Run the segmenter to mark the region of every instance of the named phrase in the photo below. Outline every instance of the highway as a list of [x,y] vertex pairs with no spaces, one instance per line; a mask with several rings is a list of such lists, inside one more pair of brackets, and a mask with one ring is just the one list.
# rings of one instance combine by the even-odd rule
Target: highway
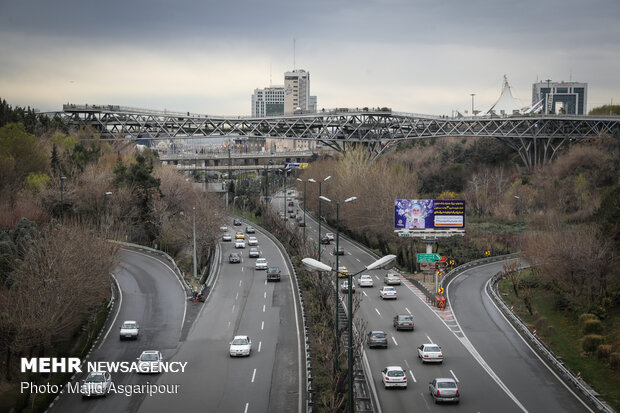
[[[265,270],[254,270],[255,259],[248,257],[249,246],[244,249],[234,249],[234,232],[245,230],[246,223],[241,226],[228,225],[228,232],[233,235],[233,242],[222,242],[219,263],[219,272],[208,297],[186,339],[181,344],[173,360],[189,362],[185,374],[163,375],[157,383],[180,384],[181,396],[167,395],[149,398],[140,407],[140,412],[170,412],[180,408],[190,411],[252,412],[293,412],[301,410],[300,385],[303,378],[300,374],[298,307],[294,299],[293,286],[287,262],[281,252],[269,238],[257,230],[258,248],[271,266],[278,266],[282,271],[281,282],[266,282]],[[252,341],[252,354],[248,357],[233,358],[229,356],[229,343],[235,335],[248,335]],[[229,252],[242,252],[242,262],[238,264],[228,262]]]
[[[461,397],[458,411],[495,411],[510,412],[565,411],[569,412],[589,411],[563,384],[559,382],[528,348],[505,320],[499,314],[484,292],[484,284],[495,272],[502,269],[502,263],[471,269],[455,280],[449,287],[450,300],[454,310],[439,311],[426,303],[424,295],[402,277],[402,284],[397,287],[398,300],[381,300],[378,291],[383,285],[383,277],[387,271],[364,271],[374,277],[374,287],[361,289],[356,279],[357,291],[363,298],[356,317],[365,319],[368,330],[384,330],[389,336],[388,349],[364,349],[372,375],[372,385],[376,392],[382,412],[415,411],[441,411],[448,406],[434,405],[428,390],[428,383],[435,377],[450,377],[457,380]],[[345,265],[351,273],[356,273],[376,259],[341,236],[340,245],[344,247],[345,255],[340,257],[338,265]],[[408,388],[385,390],[381,378],[381,370],[388,365],[401,365],[408,375]],[[417,347],[424,343],[435,343],[442,347],[445,360],[443,364],[422,364],[417,357]],[[391,321],[396,314],[413,314],[415,331],[396,331]],[[322,261],[335,267],[335,257],[332,253],[335,243],[322,246]],[[306,234],[313,242],[317,242],[317,222],[308,216]],[[346,302],[346,294],[340,294]],[[328,232],[324,227],[321,234]]]
[[[169,267],[160,261],[140,252],[123,249],[119,253],[120,262],[114,273],[120,287],[121,293],[117,314],[112,314],[114,321],[109,331],[92,353],[89,361],[135,361],[144,350],[160,350],[165,360],[169,360],[176,350],[185,316],[185,293],[179,281]],[[50,412],[134,412],[145,397],[144,395],[109,394],[103,398],[82,399],[81,395],[64,393],[51,407]],[[120,341],[119,336],[120,326],[124,320],[137,320],[141,326],[138,341]],[[112,379],[115,385],[124,384],[144,384],[152,380],[153,376],[130,373],[112,373]],[[85,373],[77,376],[80,381],[86,377]]]

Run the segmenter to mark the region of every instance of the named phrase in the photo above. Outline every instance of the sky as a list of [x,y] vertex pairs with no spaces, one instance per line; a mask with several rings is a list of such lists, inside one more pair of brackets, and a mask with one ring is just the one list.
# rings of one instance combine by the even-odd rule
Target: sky
[[0,0],[0,97],[13,106],[30,106],[43,111],[61,110],[64,103],[101,104],[217,115],[250,115],[253,89],[283,84],[284,72],[294,69],[309,70],[311,94],[318,96],[318,108],[389,107],[396,111],[434,115],[451,115],[453,110],[471,110],[473,92],[475,110],[486,110],[498,99],[506,74],[514,96],[524,107],[531,104],[533,83],[543,80],[588,82],[588,109],[613,102],[620,105],[620,0],[318,0],[308,1],[286,0],[106,0]]

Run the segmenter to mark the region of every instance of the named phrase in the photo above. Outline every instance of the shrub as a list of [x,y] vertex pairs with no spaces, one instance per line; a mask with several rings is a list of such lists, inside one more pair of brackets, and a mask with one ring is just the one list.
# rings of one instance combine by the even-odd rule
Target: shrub
[[579,323],[583,328],[583,326],[586,321],[593,320],[598,320],[598,316],[597,318],[594,314],[586,313],[584,313],[579,316]]
[[553,325],[549,325],[546,330],[548,336],[552,336],[555,332],[555,329]]
[[620,352],[612,352],[609,357],[611,368],[615,369],[619,369],[620,367]]
[[542,332],[545,328],[547,325],[547,318],[545,317],[540,317],[535,321],[535,325],[536,329]]
[[582,343],[582,348],[585,352],[590,353],[592,353],[596,351],[599,345],[603,344],[603,338],[601,335],[593,334],[589,334],[584,337]]
[[597,351],[597,355],[599,359],[608,359],[613,349],[612,345],[604,344],[602,344],[598,346]]
[[601,334],[603,330],[603,326],[600,320],[596,319],[592,319],[584,322],[582,326],[582,330],[584,335],[595,334]]

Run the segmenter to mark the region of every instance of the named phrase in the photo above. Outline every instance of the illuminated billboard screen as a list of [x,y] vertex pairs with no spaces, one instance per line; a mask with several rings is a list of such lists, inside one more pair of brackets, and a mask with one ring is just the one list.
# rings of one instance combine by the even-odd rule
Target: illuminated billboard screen
[[465,200],[415,200],[401,199],[395,201],[395,229],[464,229],[465,225]]

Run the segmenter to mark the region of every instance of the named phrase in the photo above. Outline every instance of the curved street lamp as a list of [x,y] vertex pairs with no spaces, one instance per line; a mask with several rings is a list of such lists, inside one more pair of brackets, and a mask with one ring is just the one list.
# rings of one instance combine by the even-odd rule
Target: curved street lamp
[[311,178],[307,180],[310,182],[316,183],[318,182],[319,186],[319,191],[318,214],[318,258],[320,261],[321,255],[321,204],[322,188],[321,184],[331,178],[331,176],[327,176],[327,177],[322,180],[323,181],[317,181]]

